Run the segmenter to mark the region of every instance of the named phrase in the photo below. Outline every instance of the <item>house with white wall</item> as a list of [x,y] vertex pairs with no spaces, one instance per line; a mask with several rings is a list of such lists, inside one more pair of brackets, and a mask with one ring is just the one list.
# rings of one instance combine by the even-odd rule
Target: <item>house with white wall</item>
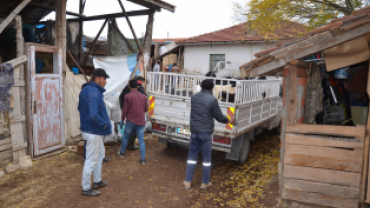
[[[243,23],[231,27],[193,37],[177,39],[153,39],[154,44],[158,43],[163,45],[158,47],[158,57],[154,56],[154,59],[161,59],[169,54],[177,54],[178,62],[181,68],[191,71],[199,72],[205,74],[214,68],[219,61],[230,62],[234,65],[239,66],[254,59],[254,54],[275,47],[280,42],[290,39],[292,38],[281,35],[277,40],[265,39],[264,35],[259,34],[255,32],[248,32],[247,26],[248,24]],[[172,46],[174,41],[177,45],[177,47]],[[164,50],[168,47],[168,51]],[[169,42],[172,42],[170,47]]]

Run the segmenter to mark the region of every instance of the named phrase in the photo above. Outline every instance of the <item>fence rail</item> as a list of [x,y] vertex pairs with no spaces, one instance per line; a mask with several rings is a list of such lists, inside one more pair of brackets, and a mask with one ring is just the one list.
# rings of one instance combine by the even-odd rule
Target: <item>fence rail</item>
[[255,101],[278,97],[280,88],[280,79],[272,80],[242,80],[219,78],[201,76],[180,74],[157,72],[150,72],[148,75],[149,84],[147,89],[148,93],[154,94],[174,96],[180,98],[190,99],[193,94],[195,94],[201,90],[200,83],[206,79],[212,79],[215,85],[213,89],[213,94],[219,102],[239,104],[247,103]]

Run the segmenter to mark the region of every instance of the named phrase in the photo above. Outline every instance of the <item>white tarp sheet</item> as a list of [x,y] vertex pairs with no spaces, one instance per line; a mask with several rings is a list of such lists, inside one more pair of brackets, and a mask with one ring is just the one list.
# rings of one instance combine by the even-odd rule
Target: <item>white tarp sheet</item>
[[[95,69],[99,68],[103,68],[107,73],[111,77],[107,80],[107,84],[105,87],[106,91],[104,95],[106,100],[109,97],[114,94],[119,94],[126,85],[127,82],[130,77],[133,70],[137,62],[137,56],[135,53],[134,55],[112,56],[94,56],[93,59],[94,67]],[[141,72],[138,69],[136,76]]]

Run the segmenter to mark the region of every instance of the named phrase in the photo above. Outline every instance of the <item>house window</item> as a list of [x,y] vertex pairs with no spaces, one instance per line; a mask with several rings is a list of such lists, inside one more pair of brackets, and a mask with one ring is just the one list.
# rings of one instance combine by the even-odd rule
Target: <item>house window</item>
[[225,54],[211,54],[210,57],[210,71],[211,71],[215,68],[218,63],[218,62],[222,61],[221,62],[219,66],[222,68],[226,67],[225,66]]

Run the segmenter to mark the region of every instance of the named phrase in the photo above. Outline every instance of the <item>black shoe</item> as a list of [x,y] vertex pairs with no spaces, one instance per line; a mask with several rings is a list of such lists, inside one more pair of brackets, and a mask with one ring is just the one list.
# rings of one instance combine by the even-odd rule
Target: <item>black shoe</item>
[[125,153],[121,153],[119,149],[118,154],[120,158],[124,158],[125,157]]
[[127,150],[133,151],[139,149],[139,147],[137,146],[131,146],[127,148],[129,149]]
[[110,159],[106,158],[105,159],[104,157],[103,162],[110,162]]
[[141,160],[140,161],[141,166],[142,165],[146,165],[146,161],[147,160],[143,159]]
[[101,194],[102,193],[98,191],[93,189],[92,189],[85,191],[86,190],[82,190],[81,193],[82,195],[93,196],[97,196]]
[[97,183],[94,182],[93,184],[93,188],[96,189],[101,188],[99,187],[104,187],[108,184],[107,183],[106,181],[101,181]]

